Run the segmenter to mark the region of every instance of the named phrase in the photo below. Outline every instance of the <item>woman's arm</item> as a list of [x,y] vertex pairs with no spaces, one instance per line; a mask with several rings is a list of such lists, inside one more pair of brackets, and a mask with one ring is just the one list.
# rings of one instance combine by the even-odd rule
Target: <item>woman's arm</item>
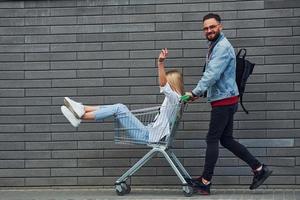
[[165,49],[162,49],[159,55],[158,62],[157,60],[158,64],[158,69],[159,81],[159,85],[162,87],[166,85],[167,81],[166,75],[164,62],[167,57],[168,53],[168,52],[167,48],[163,48]]

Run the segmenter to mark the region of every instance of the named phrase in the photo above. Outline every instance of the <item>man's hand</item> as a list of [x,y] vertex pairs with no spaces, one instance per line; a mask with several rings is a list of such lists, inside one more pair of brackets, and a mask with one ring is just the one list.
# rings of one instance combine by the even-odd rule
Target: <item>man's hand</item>
[[184,94],[190,96],[189,102],[192,102],[199,98],[198,96],[195,96],[191,93],[193,92],[187,92]]
[[164,61],[167,57],[168,56],[168,52],[167,48],[163,48],[165,49],[162,49],[159,55],[158,61],[160,62],[164,62]]

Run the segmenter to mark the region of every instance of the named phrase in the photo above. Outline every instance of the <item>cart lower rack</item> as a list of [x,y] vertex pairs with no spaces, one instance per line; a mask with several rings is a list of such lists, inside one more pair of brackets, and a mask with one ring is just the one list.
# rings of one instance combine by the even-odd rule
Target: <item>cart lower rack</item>
[[[126,183],[126,180],[136,172],[152,158],[160,152],[170,165],[182,183],[183,192],[185,196],[192,196],[193,192],[193,188],[185,181],[191,178],[172,150],[172,143],[180,120],[184,109],[186,105],[184,102],[179,102],[172,110],[171,118],[166,124],[166,126],[161,129],[153,128],[156,120],[160,114],[161,107],[156,107],[134,110],[130,112],[134,115],[130,115],[125,114],[115,119],[115,142],[123,144],[142,144],[152,148],[148,153],[147,153],[127,171],[115,182],[115,189],[117,194],[121,196],[130,193],[131,189],[130,185]],[[124,128],[124,123],[128,124],[133,123],[138,123],[138,126],[128,127]]]

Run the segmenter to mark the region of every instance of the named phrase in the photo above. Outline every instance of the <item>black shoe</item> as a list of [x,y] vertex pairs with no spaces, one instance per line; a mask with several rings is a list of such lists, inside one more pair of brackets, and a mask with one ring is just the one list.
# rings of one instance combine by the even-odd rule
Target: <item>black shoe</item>
[[252,183],[250,186],[250,190],[256,189],[257,188],[261,185],[262,185],[265,180],[272,174],[272,170],[269,170],[266,165],[262,165],[262,170],[258,171],[253,171],[254,175]]
[[185,179],[188,184],[194,189],[194,192],[197,192],[203,195],[210,195],[210,189],[211,183],[210,183],[207,185],[204,184],[201,179],[203,178],[193,179],[186,179],[188,178]]

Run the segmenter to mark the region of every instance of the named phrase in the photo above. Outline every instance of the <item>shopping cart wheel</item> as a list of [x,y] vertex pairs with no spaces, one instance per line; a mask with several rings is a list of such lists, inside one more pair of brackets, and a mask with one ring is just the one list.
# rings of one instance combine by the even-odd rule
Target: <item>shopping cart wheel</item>
[[185,197],[191,197],[193,194],[194,193],[194,189],[190,186],[183,186],[183,193]]
[[126,183],[122,182],[121,185],[122,189],[124,190],[125,194],[129,194],[131,192],[131,188],[130,185],[129,185],[125,182]]
[[115,187],[116,192],[118,196],[123,196],[125,194],[125,190],[122,188],[121,184],[116,184]]
[[129,194],[131,190],[131,189],[130,185],[126,184],[126,182],[122,182],[117,184],[116,183],[115,188],[116,192],[118,196],[122,196],[126,194]]

